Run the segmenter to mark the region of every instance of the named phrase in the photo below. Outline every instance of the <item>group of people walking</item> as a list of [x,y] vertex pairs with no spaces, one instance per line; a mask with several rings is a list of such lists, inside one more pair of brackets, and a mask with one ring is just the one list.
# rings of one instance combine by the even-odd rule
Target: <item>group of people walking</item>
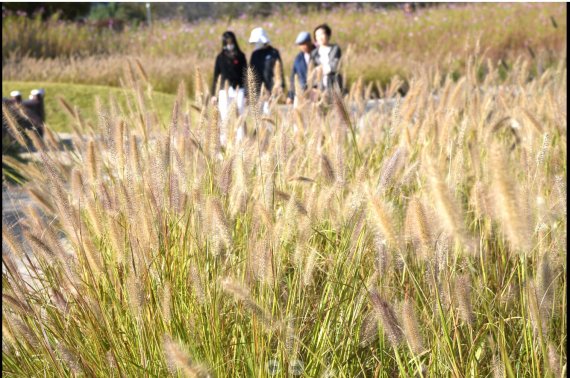
[[[330,43],[332,32],[330,27],[326,23],[316,27],[313,33],[314,43],[310,33],[304,31],[299,33],[295,41],[300,51],[294,61],[291,72],[289,90],[287,96],[287,103],[291,104],[295,98],[295,75],[303,91],[308,88],[308,72],[311,61],[315,68],[322,70],[322,80],[317,84],[319,89],[324,90],[332,89],[336,83],[342,90],[342,79],[339,72],[339,65],[342,51],[338,45]],[[222,50],[216,58],[212,85],[213,101],[217,103],[222,119],[227,117],[231,103],[235,101],[238,113],[242,114],[245,109],[247,96],[246,73],[248,65],[245,55],[239,47],[235,34],[229,30],[222,34]],[[251,31],[249,42],[255,47],[250,59],[250,64],[255,74],[255,90],[259,95],[263,89],[265,93],[270,93],[279,85],[284,92],[285,84],[284,80],[278,80],[277,74],[283,79],[283,65],[279,51],[273,47],[265,29],[258,27]],[[265,100],[263,107],[264,114],[268,112],[268,104]]]

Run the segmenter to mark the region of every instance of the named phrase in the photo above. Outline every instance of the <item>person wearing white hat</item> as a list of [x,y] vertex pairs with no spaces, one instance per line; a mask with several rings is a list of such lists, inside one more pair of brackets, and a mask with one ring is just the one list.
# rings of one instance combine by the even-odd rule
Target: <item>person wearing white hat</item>
[[250,35],[249,42],[249,43],[254,44],[256,49],[258,49],[264,47],[265,45],[270,43],[269,37],[268,36],[264,29],[260,27],[258,27],[253,29]]
[[311,39],[311,35],[305,31],[301,31],[298,35],[294,43],[298,46],[300,51],[294,60],[292,72],[290,78],[290,82],[289,91],[287,99],[287,104],[291,104],[295,97],[295,76],[297,76],[300,86],[304,91],[307,87],[307,77],[308,69],[311,58],[311,52],[316,48]]
[[[266,93],[271,93],[275,84],[275,66],[278,61],[280,64],[280,71],[279,73],[283,79],[283,66],[279,51],[270,45],[270,40],[267,34],[263,28],[259,27],[252,30],[249,40],[249,43],[255,45],[255,49],[251,56],[250,63],[256,75],[257,80],[256,85],[256,90],[259,95],[263,83]],[[280,84],[282,91],[286,88],[283,80],[282,79]],[[264,113],[267,113],[267,104],[264,104]]]

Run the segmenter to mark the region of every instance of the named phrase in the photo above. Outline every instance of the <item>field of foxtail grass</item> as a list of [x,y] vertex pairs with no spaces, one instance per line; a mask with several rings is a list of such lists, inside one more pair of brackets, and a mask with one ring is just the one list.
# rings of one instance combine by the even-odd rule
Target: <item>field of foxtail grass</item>
[[[253,96],[248,113],[238,117],[234,112],[224,123],[201,92],[191,100],[181,84],[169,127],[159,127],[144,101],[145,76],[130,75],[124,84],[137,93],[126,112],[99,104],[97,124],[74,123],[75,152],[54,153],[55,139],[48,130],[44,141],[35,140],[42,159],[37,163],[6,162],[30,178],[25,186],[36,206],[28,206],[21,239],[3,226],[3,316],[2,371],[7,377],[62,376],[160,377],[165,376],[263,377],[267,376],[346,377],[438,376],[559,377],[566,375],[566,243],[567,71],[565,59],[532,80],[521,58],[503,82],[495,65],[471,56],[466,74],[455,81],[436,72],[413,75],[407,97],[399,98],[396,80],[386,95],[396,101],[392,110],[364,112],[365,87],[353,87],[348,96],[333,95],[331,104],[300,98],[299,107],[281,113],[273,103],[270,115],[261,114]],[[201,112],[197,123],[187,115],[193,108]],[[477,74],[482,65],[488,73],[482,79]],[[240,127],[245,137],[236,140]]]

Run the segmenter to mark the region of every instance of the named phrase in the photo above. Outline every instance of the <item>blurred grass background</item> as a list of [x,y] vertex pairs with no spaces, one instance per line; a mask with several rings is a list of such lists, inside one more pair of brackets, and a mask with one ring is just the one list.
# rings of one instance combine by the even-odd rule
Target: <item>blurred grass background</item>
[[141,61],[155,90],[175,94],[180,81],[184,80],[192,94],[195,70],[199,69],[207,81],[211,81],[214,59],[220,48],[220,36],[227,29],[235,31],[242,49],[248,58],[253,50],[246,42],[252,28],[262,26],[267,30],[273,45],[281,51],[287,76],[297,51],[293,41],[300,30],[312,31],[316,25],[327,22],[333,30],[332,42],[340,44],[344,57],[343,68],[348,86],[362,76],[364,83],[374,82],[384,88],[394,75],[399,75],[405,82],[418,70],[439,70],[457,77],[465,72],[467,57],[475,51],[505,70],[509,69],[518,55],[527,57],[534,72],[545,70],[566,53],[566,3],[480,3],[476,4],[444,4],[427,8],[419,8],[414,14],[408,15],[398,8],[380,8],[367,4],[349,4],[328,9],[302,11],[298,8],[283,6],[279,12],[266,17],[244,13],[237,18],[217,16],[190,22],[180,19],[157,19],[150,29],[140,22],[122,25],[119,31],[99,24],[61,20],[57,15],[48,18],[8,15],[3,17],[2,36],[2,80],[59,82],[119,86],[126,58],[136,58]]

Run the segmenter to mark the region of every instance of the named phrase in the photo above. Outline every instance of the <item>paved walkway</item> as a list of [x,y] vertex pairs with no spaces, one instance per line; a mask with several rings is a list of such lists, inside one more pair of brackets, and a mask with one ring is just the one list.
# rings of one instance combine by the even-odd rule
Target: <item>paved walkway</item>
[[[24,219],[24,215],[22,209],[31,204],[32,202],[26,192],[20,187],[13,185],[2,183],[2,225],[9,230],[14,232],[15,236],[22,241],[22,223]],[[22,276],[29,284],[34,285],[34,280],[29,274],[23,261],[19,259],[14,259],[18,270]],[[24,243],[24,252],[31,256],[30,251]],[[2,263],[2,272],[6,272],[6,267]],[[2,254],[4,255],[6,252],[3,244]]]
[[21,187],[9,184],[2,184],[2,219],[3,225],[10,226],[18,224],[23,215],[21,211],[22,207],[30,203],[29,197],[25,191]]

